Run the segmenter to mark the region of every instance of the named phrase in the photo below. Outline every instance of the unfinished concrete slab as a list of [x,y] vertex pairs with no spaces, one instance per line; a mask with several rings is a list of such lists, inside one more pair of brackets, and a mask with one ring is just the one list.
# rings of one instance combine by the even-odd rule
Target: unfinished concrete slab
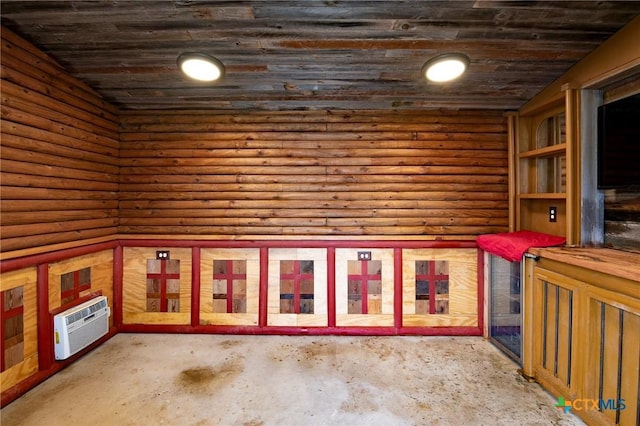
[[528,383],[517,372],[517,365],[481,337],[387,337],[119,334],[103,345],[1,410],[2,426],[95,424],[101,425],[469,425],[583,425],[578,418],[555,407],[556,400],[535,383]]

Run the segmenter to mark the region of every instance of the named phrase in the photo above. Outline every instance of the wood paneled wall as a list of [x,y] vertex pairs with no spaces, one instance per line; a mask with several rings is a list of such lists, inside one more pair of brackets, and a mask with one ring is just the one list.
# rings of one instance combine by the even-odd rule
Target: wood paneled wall
[[61,66],[31,45],[2,27],[2,58],[1,129],[2,149],[0,153],[1,181],[1,240],[3,252],[110,235],[117,233],[118,211],[118,134],[116,108],[105,102],[90,88],[68,75]]
[[246,113],[199,111],[148,111],[121,113],[120,234],[292,235],[429,235],[442,236],[505,232],[508,226],[506,121],[501,112],[450,112],[314,111]]

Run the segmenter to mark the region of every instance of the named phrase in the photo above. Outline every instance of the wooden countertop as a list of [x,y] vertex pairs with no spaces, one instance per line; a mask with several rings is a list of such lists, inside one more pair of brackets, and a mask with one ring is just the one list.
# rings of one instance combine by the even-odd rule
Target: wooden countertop
[[551,248],[530,248],[529,252],[538,256],[565,263],[623,278],[638,282],[640,282],[640,253],[635,253],[604,248],[584,248],[562,247],[553,247]]

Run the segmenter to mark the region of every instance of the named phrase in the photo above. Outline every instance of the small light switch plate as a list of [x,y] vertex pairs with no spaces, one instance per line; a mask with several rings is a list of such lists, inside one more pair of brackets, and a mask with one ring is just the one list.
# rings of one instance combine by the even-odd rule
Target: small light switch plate
[[364,261],[368,261],[371,260],[371,251],[358,251],[357,254],[358,260]]
[[161,251],[156,251],[156,259],[159,260],[167,260],[170,258],[168,250],[159,250]]
[[549,209],[549,222],[556,222],[557,220],[557,208],[554,206],[550,206]]

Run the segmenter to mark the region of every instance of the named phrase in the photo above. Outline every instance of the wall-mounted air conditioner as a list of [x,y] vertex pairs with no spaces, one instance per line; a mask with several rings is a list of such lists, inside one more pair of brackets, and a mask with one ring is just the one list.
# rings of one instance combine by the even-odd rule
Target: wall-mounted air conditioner
[[61,313],[54,316],[54,336],[55,360],[62,360],[67,358],[86,347],[101,337],[108,333],[110,310],[105,296],[99,296],[69,309]]

